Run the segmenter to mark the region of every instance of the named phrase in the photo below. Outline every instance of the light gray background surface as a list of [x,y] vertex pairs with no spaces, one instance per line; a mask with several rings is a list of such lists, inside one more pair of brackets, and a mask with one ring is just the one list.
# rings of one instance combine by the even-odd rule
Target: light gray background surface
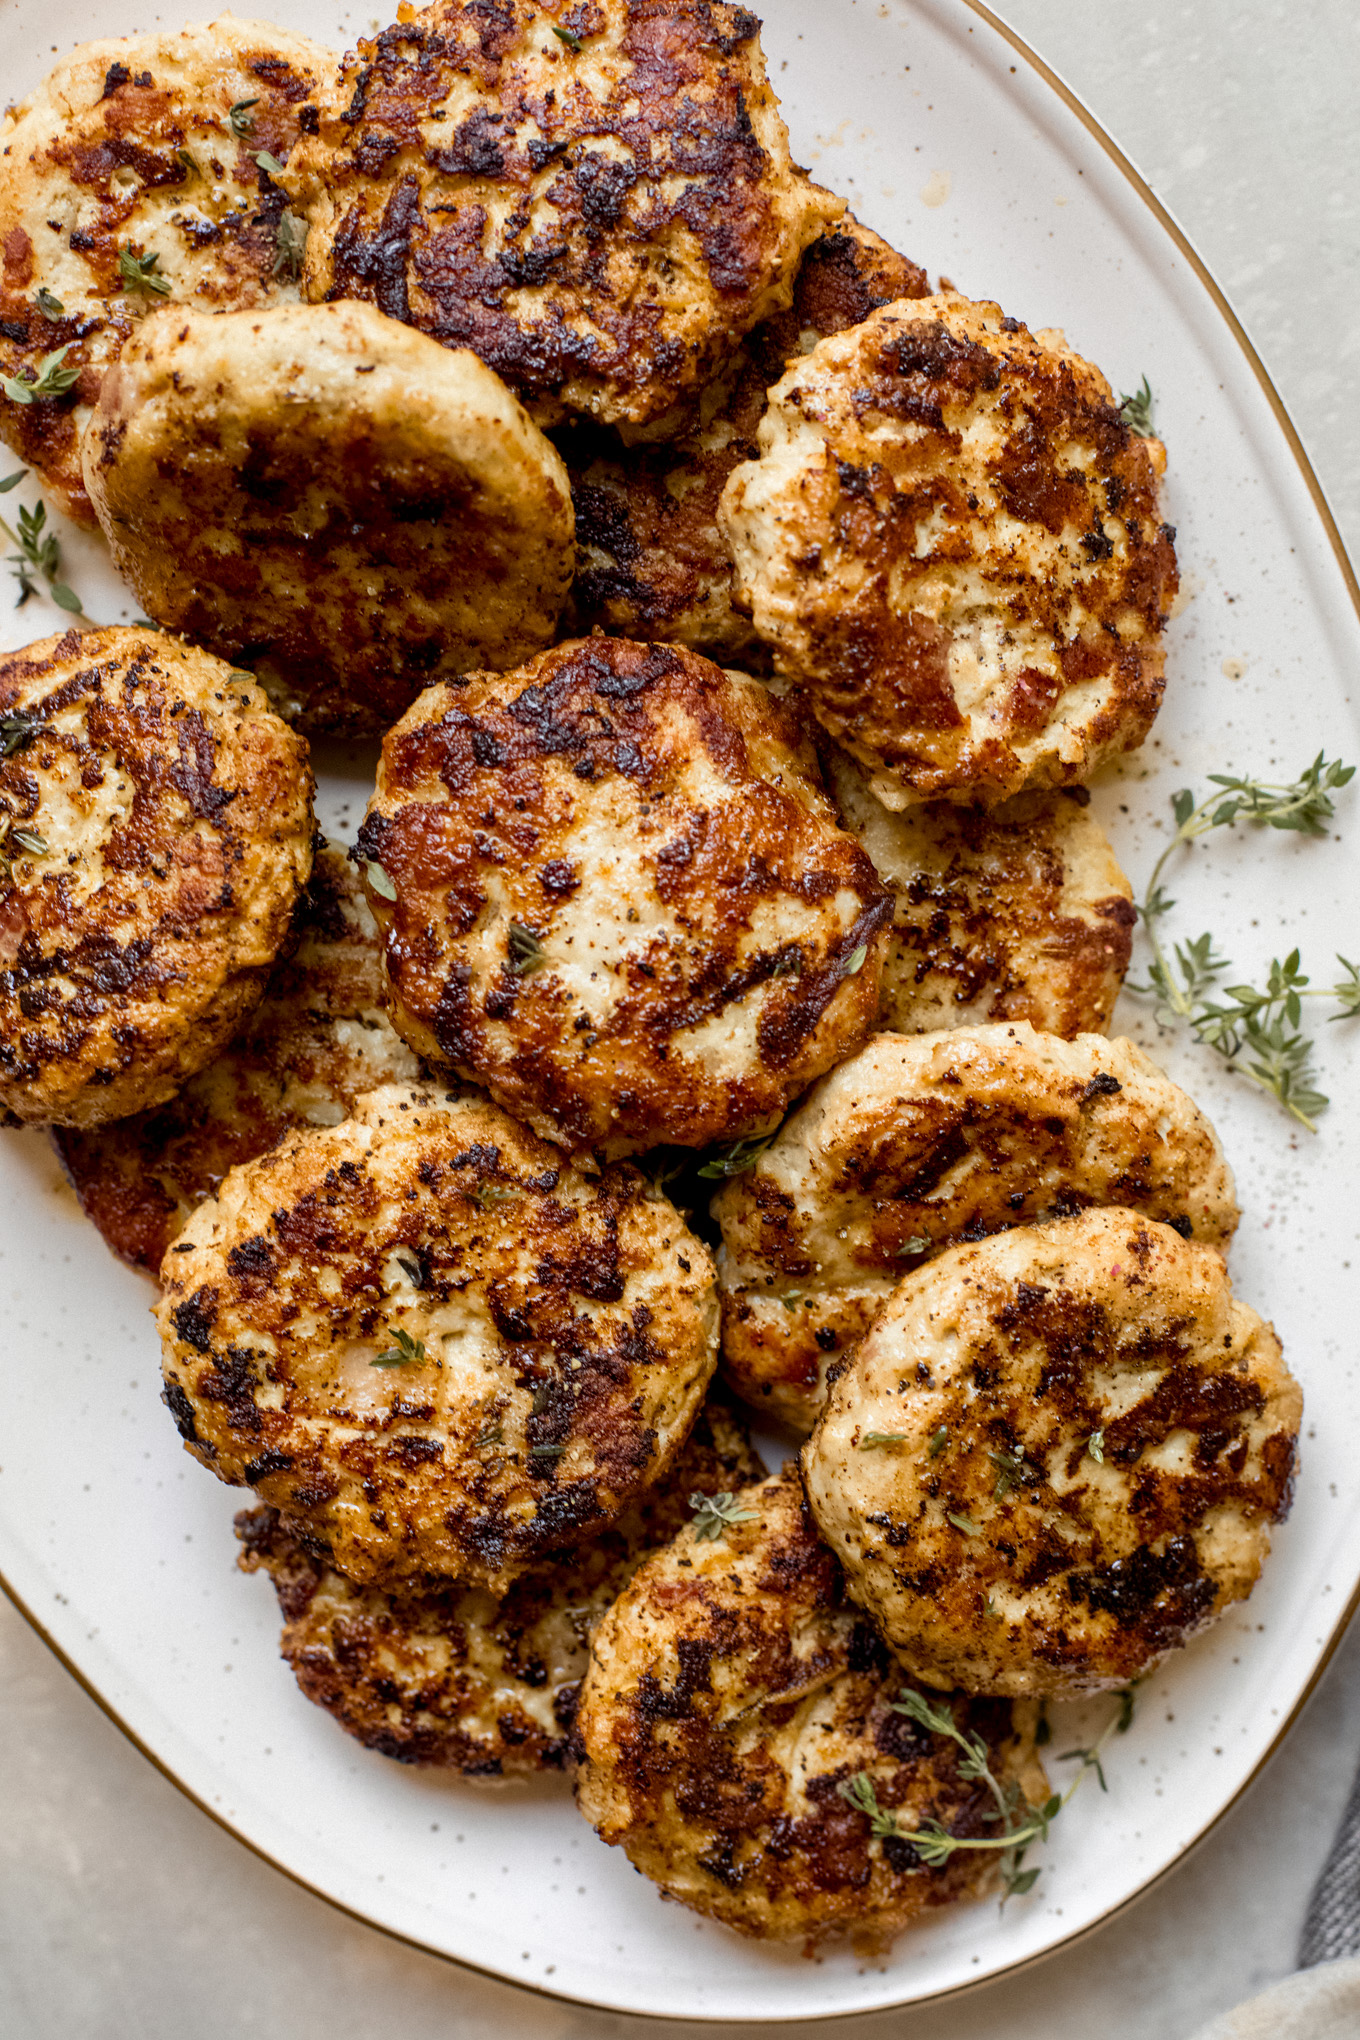
[[[687,2040],[720,2028],[649,2024],[536,2000],[397,1945],[300,1891],[211,1824],[126,1743],[4,1601],[0,1601],[0,2040],[232,2040],[265,2032],[289,2040],[477,2040],[511,2033],[529,2040]],[[1242,316],[1307,444],[1354,558],[1360,559],[1360,203],[1360,6],[1349,0],[1171,0],[1146,14],[1108,0],[1010,0],[1003,13],[1087,102],[1180,220]],[[1203,2021],[1289,1970],[1306,1900],[1360,1755],[1360,1626],[1339,1653],[1280,1754],[1194,1857],[1112,1925],[1032,1971],[943,2006],[783,2031],[867,2040],[1183,2040]]]

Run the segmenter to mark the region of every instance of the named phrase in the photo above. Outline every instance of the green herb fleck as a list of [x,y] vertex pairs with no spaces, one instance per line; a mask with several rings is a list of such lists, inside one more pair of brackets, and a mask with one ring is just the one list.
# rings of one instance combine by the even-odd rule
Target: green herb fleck
[[520,1194],[517,1187],[502,1185],[491,1182],[483,1182],[473,1194],[474,1200],[484,1211],[495,1205],[515,1201]]
[[971,1537],[977,1537],[981,1535],[981,1531],[971,1518],[962,1512],[946,1511],[946,1520],[963,1533]]
[[39,287],[35,294],[35,300],[40,311],[51,322],[66,316],[64,303],[45,287]]
[[780,1295],[777,1300],[791,1313],[797,1310],[804,1297],[805,1293],[799,1289],[791,1289]]
[[285,166],[278,158],[268,151],[260,151],[255,153],[254,159],[258,167],[271,177],[276,177],[285,173]]
[[199,167],[196,161],[187,148],[178,148],[176,152],[176,159],[184,169],[187,176],[194,177],[200,174]]
[[1031,1486],[1040,1478],[1035,1470],[1024,1461],[1023,1451],[1017,1454],[993,1451],[988,1455],[991,1462],[998,1472],[992,1499],[1001,1500],[1017,1485]]
[[28,472],[27,468],[22,468],[0,481],[0,494],[8,493],[22,481]]
[[536,1445],[529,1448],[527,1456],[560,1456],[564,1454],[567,1448],[565,1444],[550,1444]]
[[371,1361],[370,1366],[383,1368],[424,1363],[427,1357],[425,1342],[413,1338],[401,1328],[393,1332],[394,1345],[378,1355]]
[[715,1541],[722,1537],[727,1528],[740,1522],[757,1519],[756,1512],[737,1507],[737,1497],[729,1490],[710,1496],[696,1491],[689,1496],[689,1507],[694,1513],[694,1530],[697,1541]]
[[942,1423],[932,1435],[928,1444],[928,1457],[935,1460],[946,1448],[949,1438],[948,1426]]
[[512,975],[523,977],[533,974],[547,962],[546,952],[538,936],[529,927],[513,918],[508,925],[507,945]]
[[895,1258],[905,1258],[922,1253],[929,1249],[932,1243],[929,1237],[922,1234],[912,1236],[900,1245],[895,1254]]
[[559,26],[553,25],[552,31],[555,36],[574,52],[581,50],[581,38],[572,32]]
[[503,1444],[503,1424],[499,1421],[484,1428],[472,1442],[472,1449],[477,1450],[483,1449],[491,1445]]
[[129,245],[119,249],[119,266],[122,282],[127,290],[143,291],[162,296],[170,296],[172,288],[171,281],[158,272],[159,256],[153,252],[138,256]]
[[260,104],[259,97],[239,101],[233,104],[228,113],[228,124],[233,135],[238,139],[243,139],[253,131],[255,123],[250,109]]
[[1103,1428],[1093,1432],[1088,1440],[1087,1447],[1087,1452],[1090,1458],[1098,1464],[1104,1464],[1104,1433]]
[[836,1788],[838,1794],[869,1820],[872,1838],[879,1839],[894,1837],[913,1838],[902,1829],[895,1813],[880,1806],[873,1781],[867,1772],[861,1771],[850,1778],[840,1781]]
[[296,279],[300,273],[305,254],[308,235],[308,223],[299,216],[286,209],[279,216],[275,234],[275,256],[272,268],[273,275],[278,276],[286,272],[290,278]]
[[862,969],[867,957],[867,945],[861,944],[855,948],[845,960],[841,968],[841,977],[845,978],[855,975]]
[[772,1145],[775,1135],[771,1134],[738,1141],[727,1148],[717,1150],[699,1167],[697,1174],[705,1180],[726,1180],[750,1170]]
[[55,398],[65,395],[79,379],[80,369],[63,366],[65,358],[74,342],[70,342],[45,355],[38,364],[36,372],[28,368],[13,376],[0,376],[0,387],[11,401],[26,406],[41,398]]
[[800,976],[803,970],[803,958],[801,950],[795,945],[790,945],[779,952],[771,969],[771,977]]
[[[381,863],[371,860],[366,863],[365,874],[370,891],[386,901],[395,901],[397,897],[397,888]],[[255,675],[240,675],[254,681]]]
[[1122,395],[1120,406],[1120,416],[1137,437],[1154,437],[1152,418],[1154,396],[1145,374],[1139,390],[1131,395]]
[[6,817],[0,824],[0,876],[7,880],[12,876],[12,866],[16,855],[22,853],[34,857],[43,857],[49,854],[49,846],[41,836],[28,829],[14,826],[12,818]]
[[43,726],[41,721],[17,710],[7,712],[0,716],[0,757],[11,757],[27,749],[33,742]]
[[863,1432],[859,1442],[859,1449],[864,1450],[881,1448],[909,1441],[911,1434],[906,1432],[884,1431],[874,1431]]

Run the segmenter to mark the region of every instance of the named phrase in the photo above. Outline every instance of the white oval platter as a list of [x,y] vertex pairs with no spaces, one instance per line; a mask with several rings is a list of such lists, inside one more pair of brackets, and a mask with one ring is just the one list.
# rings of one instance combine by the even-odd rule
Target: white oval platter
[[[1037,1889],[1020,1901],[960,1908],[903,1937],[884,1961],[758,1947],[666,1903],[579,1820],[561,1783],[486,1789],[402,1769],[356,1747],[301,1698],[279,1660],[273,1594],[234,1571],[233,1494],[186,1458],[161,1403],[149,1281],[115,1263],[80,1215],[40,1134],[0,1135],[0,1573],[14,1599],[117,1722],[205,1810],[288,1874],[377,1927],[526,1987],[629,2012],[737,2023],[834,2015],[922,2001],[1032,1960],[1105,1918],[1179,1858],[1255,1775],[1326,1659],[1360,1584],[1360,1387],[1353,1334],[1360,1142],[1354,1029],[1323,1028],[1322,1073],[1334,1105],[1314,1137],[1184,1039],[1158,1035],[1145,1003],[1125,997],[1117,1024],[1148,1044],[1216,1117],[1236,1169],[1245,1217],[1231,1262],[1239,1291],[1276,1320],[1308,1398],[1298,1502],[1255,1597],[1143,1688],[1133,1729],[1109,1749],[1107,1795],[1089,1781],[1056,1826]],[[1058,325],[1126,391],[1148,375],[1171,456],[1168,493],[1189,599],[1171,630],[1167,704],[1149,748],[1096,789],[1096,803],[1136,884],[1154,859],[1173,791],[1225,768],[1290,779],[1317,752],[1360,755],[1350,677],[1360,669],[1360,629],[1344,560],[1285,418],[1209,280],[1111,143],[995,19],[965,0],[768,0],[764,42],[799,157],[900,247],[974,296],[991,296],[1033,326]],[[1344,836],[1321,843],[1238,831],[1176,868],[1177,932],[1212,930],[1246,975],[1298,942],[1322,982],[1336,950],[1359,956],[1360,802],[1343,796]],[[16,98],[77,40],[180,25],[117,0],[9,0],[0,17],[0,76]],[[326,826],[351,841],[371,777],[372,756],[359,750],[319,757]],[[62,528],[66,565],[91,614],[112,621],[134,613],[95,541]],[[278,0],[277,20],[339,45],[379,24],[312,0]],[[0,645],[15,646],[62,627],[61,614],[39,601],[0,611]],[[1083,1740],[1107,1709],[1059,1720],[1053,1751]],[[28,484],[0,502],[0,514],[37,498]]]

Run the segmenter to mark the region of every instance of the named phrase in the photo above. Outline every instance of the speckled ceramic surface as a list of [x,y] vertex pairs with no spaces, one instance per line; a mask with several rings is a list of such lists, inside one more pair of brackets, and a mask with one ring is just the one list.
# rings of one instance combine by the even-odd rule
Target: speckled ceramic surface
[[[0,1571],[34,1618],[127,1727],[202,1803],[280,1865],[370,1921],[515,1981],[618,2008],[718,2020],[804,2018],[919,2000],[1032,1958],[1106,1915],[1183,1852],[1254,1772],[1313,1675],[1360,1577],[1360,1517],[1352,1468],[1360,1395],[1348,1337],[1357,1226],[1348,1192],[1359,1159],[1349,1030],[1329,1030],[1322,1066],[1334,1107],[1314,1139],[1183,1043],[1157,1036],[1141,1003],[1126,999],[1119,1017],[1216,1116],[1236,1170],[1245,1215],[1232,1263],[1240,1292],[1275,1319],[1309,1398],[1299,1499],[1255,1598],[1145,1688],[1133,1730],[1111,1751],[1108,1798],[1088,1786],[1056,1828],[1038,1888],[1019,1904],[966,1908],[904,1938],[881,1966],[833,1951],[818,1963],[749,1945],[668,1905],[582,1825],[560,1787],[481,1789],[406,1772],[354,1748],[301,1699],[276,1655],[277,1618],[267,1586],[234,1573],[233,1496],[185,1458],[160,1402],[149,1283],[112,1262],[80,1216],[39,1136],[2,1136]],[[1190,599],[1171,632],[1167,705],[1150,747],[1097,790],[1097,805],[1136,884],[1155,856],[1171,792],[1220,768],[1290,777],[1320,748],[1356,755],[1351,697],[1360,633],[1340,570],[1281,427],[1213,299],[1145,202],[1051,87],[964,1],[789,3],[768,8],[764,38],[799,155],[911,255],[1035,325],[1058,325],[1125,390],[1148,374],[1172,456],[1168,493]],[[1336,948],[1354,955],[1355,849],[1267,835],[1200,850],[1175,873],[1178,933],[1210,927],[1247,972],[1298,941],[1322,978]],[[50,10],[19,0],[0,26],[0,76],[19,93],[77,39],[155,26],[114,3]],[[347,838],[363,805],[371,759],[323,757],[324,820]],[[93,540],[70,537],[66,565],[94,616],[131,615]],[[283,23],[341,42],[370,24],[301,3],[271,10]],[[58,614],[37,602],[0,620],[13,645],[58,627]],[[1085,1739],[1097,1708],[1058,1721],[1055,1751]]]

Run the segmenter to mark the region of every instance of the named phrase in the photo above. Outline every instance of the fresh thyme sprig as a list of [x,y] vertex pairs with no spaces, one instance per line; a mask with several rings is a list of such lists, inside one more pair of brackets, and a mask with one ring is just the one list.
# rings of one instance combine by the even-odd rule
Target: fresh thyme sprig
[[0,376],[0,388],[11,401],[26,406],[41,398],[55,398],[66,394],[79,379],[80,369],[65,366],[65,358],[74,342],[69,342],[43,356],[35,370],[25,369],[15,376]]
[[903,1827],[895,1812],[880,1805],[872,1778],[863,1770],[838,1784],[839,1795],[869,1819],[874,1838],[898,1839],[910,1845],[927,1868],[941,1868],[957,1850],[998,1851],[1003,1883],[1003,1900],[1029,1892],[1041,1872],[1036,1868],[1023,1869],[1023,1857],[1031,1842],[1046,1841],[1051,1823],[1066,1806],[1089,1769],[1094,1769],[1107,1790],[1099,1757],[1113,1734],[1126,1732],[1133,1718],[1134,1697],[1132,1687],[1120,1693],[1120,1711],[1090,1748],[1066,1753],[1082,1759],[1081,1767],[1065,1793],[1052,1795],[1040,1806],[1027,1801],[1017,1780],[1002,1785],[991,1769],[987,1747],[982,1737],[961,1729],[950,1706],[933,1703],[922,1694],[906,1688],[891,1708],[934,1734],[950,1738],[962,1752],[958,1768],[963,1780],[985,1784],[997,1810],[989,1819],[1001,1829],[994,1837],[961,1837],[951,1834],[938,1819],[929,1818],[912,1828]]
[[423,1341],[412,1338],[405,1330],[398,1328],[393,1331],[394,1345],[379,1354],[370,1362],[371,1367],[384,1368],[424,1363],[427,1357],[426,1348]]
[[1154,437],[1152,418],[1154,398],[1148,379],[1144,374],[1139,390],[1132,394],[1125,394],[1121,397],[1120,416],[1137,437]]
[[17,550],[7,560],[21,590],[15,607],[20,607],[39,591],[38,577],[45,581],[50,598],[58,607],[87,621],[79,596],[60,577],[61,563],[59,541],[55,533],[47,529],[45,506],[40,502],[33,511],[21,506],[17,516],[17,533],[4,519],[0,519],[0,532]]
[[1231,962],[1215,952],[1211,933],[1165,949],[1157,926],[1175,904],[1160,883],[1171,855],[1215,829],[1233,827],[1241,820],[1291,833],[1320,837],[1335,814],[1334,795],[1349,784],[1357,769],[1319,754],[1297,780],[1283,784],[1230,775],[1209,775],[1215,791],[1198,802],[1190,789],[1176,793],[1171,804],[1177,829],[1154,866],[1138,912],[1152,952],[1147,984],[1128,986],[1133,993],[1154,998],[1158,1023],[1187,1022],[1198,1041],[1217,1052],[1246,1079],[1276,1098],[1297,1121],[1312,1131],[1329,1101],[1317,1087],[1312,1065],[1313,1043],[1301,1030],[1303,998],[1325,998],[1338,1006],[1332,1020],[1360,1017],[1360,968],[1338,955],[1343,975],[1331,986],[1314,986],[1302,968],[1299,949],[1271,962],[1264,987],[1220,983]]
[[694,1514],[694,1530],[697,1541],[715,1541],[722,1537],[727,1528],[744,1521],[757,1520],[756,1512],[738,1507],[736,1496],[729,1490],[711,1496],[695,1491],[689,1498],[689,1505]]

